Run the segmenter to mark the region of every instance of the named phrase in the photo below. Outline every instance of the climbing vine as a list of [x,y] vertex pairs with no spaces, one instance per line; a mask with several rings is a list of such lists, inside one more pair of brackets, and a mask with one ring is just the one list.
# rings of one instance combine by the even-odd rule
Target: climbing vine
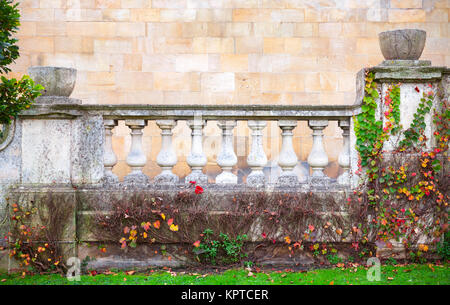
[[[445,193],[448,178],[442,171],[442,163],[446,161],[449,134],[448,125],[449,117],[448,102],[443,98],[440,106],[435,108],[433,121],[436,128],[434,135],[437,147],[431,150],[426,147],[427,139],[425,132],[426,127],[425,118],[431,111],[435,99],[439,92],[435,94],[432,84],[428,84],[426,92],[422,92],[422,96],[410,127],[404,131],[400,123],[400,87],[397,83],[389,85],[383,99],[385,110],[381,120],[376,120],[377,102],[380,95],[372,72],[366,72],[365,96],[363,100],[362,111],[355,119],[356,148],[359,153],[360,161],[359,174],[365,168],[366,178],[359,191],[354,192],[360,204],[368,204],[367,216],[370,221],[367,226],[359,224],[361,231],[360,244],[374,241],[378,247],[392,247],[392,241],[402,242],[412,259],[421,258],[424,252],[428,252],[428,246],[417,243],[419,235],[431,236],[432,243],[439,243],[447,230],[448,215],[447,211],[448,199]],[[387,154],[382,148],[392,135],[399,135],[402,139],[391,153]],[[415,92],[420,93],[420,89],[415,86]]]

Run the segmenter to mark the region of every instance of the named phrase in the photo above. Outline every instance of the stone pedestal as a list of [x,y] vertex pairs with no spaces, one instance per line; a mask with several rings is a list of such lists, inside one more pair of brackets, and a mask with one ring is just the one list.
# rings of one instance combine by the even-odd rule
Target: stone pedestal
[[206,165],[207,161],[206,155],[203,152],[203,143],[202,139],[203,135],[203,128],[206,124],[205,120],[198,119],[194,119],[187,122],[192,131],[191,144],[191,153],[187,158],[187,162],[190,167],[192,171],[189,175],[185,177],[185,182],[188,183],[191,181],[194,181],[201,184],[204,184],[208,182],[207,176],[202,172],[202,168]]
[[118,183],[119,181],[118,177],[112,173],[112,168],[117,162],[117,158],[113,150],[112,145],[112,129],[119,124],[116,120],[104,120],[105,135],[104,136],[104,175],[101,181],[106,184],[111,184]]
[[233,130],[237,124],[236,121],[219,121],[218,126],[222,131],[222,137],[221,150],[217,157],[217,163],[224,171],[216,177],[216,183],[221,184],[236,184],[238,179],[236,175],[231,172],[233,166],[237,165],[237,157],[234,152],[233,145]]
[[293,130],[297,125],[297,121],[280,120],[278,124],[282,131],[281,135],[282,137],[282,145],[279,157],[278,164],[281,167],[282,171],[281,175],[278,178],[278,184],[285,186],[295,186],[298,182],[298,178],[296,174],[293,170],[296,165],[297,165],[298,159],[293,147],[293,141],[292,143],[293,134]]
[[143,174],[142,170],[145,165],[147,160],[142,147],[142,130],[146,125],[147,122],[144,120],[125,120],[125,124],[131,129],[131,148],[126,160],[132,171],[131,173],[124,177],[124,183],[135,184],[144,184],[149,183],[149,178],[144,174]]
[[177,161],[177,156],[173,148],[172,143],[172,130],[176,125],[176,120],[157,120],[156,124],[160,127],[162,140],[161,149],[157,157],[157,163],[162,169],[162,173],[156,176],[154,182],[157,184],[171,184],[178,183],[179,177],[172,173],[172,168],[176,165]]
[[267,163],[268,160],[263,148],[263,133],[262,131],[267,125],[266,121],[248,121],[248,126],[252,131],[251,135],[252,139],[251,150],[247,158],[247,162],[252,171],[247,178],[247,185],[257,187],[264,186],[266,181],[265,176],[263,172],[263,168]]

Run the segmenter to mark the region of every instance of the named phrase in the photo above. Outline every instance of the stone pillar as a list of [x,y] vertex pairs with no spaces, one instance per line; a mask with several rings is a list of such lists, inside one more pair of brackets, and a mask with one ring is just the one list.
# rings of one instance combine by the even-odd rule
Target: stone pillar
[[162,172],[156,176],[154,181],[155,183],[170,184],[178,183],[179,179],[176,175],[172,173],[172,168],[176,165],[177,161],[177,156],[173,148],[172,143],[172,130],[176,125],[176,120],[157,120],[156,123],[161,130],[162,141],[161,148],[156,160],[158,165],[162,168]]
[[328,157],[324,149],[323,142],[323,129],[328,126],[328,120],[309,120],[308,125],[313,131],[313,144],[312,149],[309,155],[307,160],[313,172],[311,176],[312,179],[325,179],[328,178],[324,175],[323,170],[328,164]]
[[203,184],[208,182],[207,176],[202,173],[202,168],[207,164],[207,160],[206,156],[203,152],[202,143],[203,128],[206,124],[206,120],[196,119],[187,121],[188,126],[192,129],[191,148],[191,153],[187,158],[187,162],[190,167],[192,171],[189,175],[185,177],[185,182],[188,183],[191,181],[195,181],[198,183],[203,183]]
[[349,176],[350,162],[350,120],[340,120],[338,124],[343,131],[342,135],[343,137],[343,147],[341,153],[339,154],[338,161],[339,165],[343,168],[343,173],[337,178],[337,182],[342,185],[348,185],[350,182]]
[[237,182],[237,176],[231,172],[233,166],[237,164],[237,157],[234,151],[233,146],[233,130],[237,124],[236,121],[218,121],[218,127],[222,129],[222,137],[221,150],[217,157],[217,164],[222,168],[223,172],[216,177],[216,183],[221,184],[225,184],[229,183],[236,184]]
[[112,168],[117,162],[117,158],[113,150],[112,145],[112,131],[114,127],[118,125],[118,120],[105,119],[104,122],[104,163],[103,161],[104,167],[104,175],[102,179],[102,182],[107,184],[118,183],[119,181],[116,175],[112,173]]
[[[393,84],[400,84],[400,123],[403,131],[408,129],[412,123],[424,93],[433,92],[435,95],[440,87],[444,88],[443,83],[446,74],[448,70],[444,67],[432,66],[430,61],[424,60],[385,60],[379,65],[369,69],[374,75],[374,80],[380,84],[381,96],[378,100],[378,112],[384,124],[386,120],[384,112],[388,110],[388,106],[384,104],[389,87]],[[425,144],[428,150],[435,146],[433,132],[434,134],[433,110],[440,105],[440,96],[436,95],[434,99],[431,111],[424,117],[426,125],[424,132],[426,139]],[[400,132],[396,135],[391,135],[389,139],[384,144],[383,149],[387,151],[392,151],[396,149],[399,142],[404,139],[403,132]]]
[[282,168],[282,172],[278,179],[278,183],[281,185],[290,186],[294,186],[298,183],[298,179],[297,175],[293,171],[294,167],[297,165],[298,159],[293,147],[293,141],[292,143],[293,134],[293,130],[297,125],[296,121],[285,120],[281,120],[277,123],[282,130],[281,137],[282,135],[282,145],[281,150],[279,156],[278,165]]
[[264,121],[248,121],[248,126],[252,131],[252,141],[251,150],[247,158],[247,162],[252,171],[247,178],[247,184],[250,186],[263,186],[265,183],[265,176],[262,170],[267,163],[267,158],[263,148],[262,130],[266,127],[267,123]]
[[131,148],[126,160],[127,164],[131,167],[132,171],[129,175],[125,176],[124,182],[129,183],[133,183],[144,184],[149,183],[149,178],[144,174],[143,174],[142,170],[145,165],[147,160],[142,147],[142,130],[146,125],[146,120],[134,119],[136,120],[125,120],[125,124],[131,129]]

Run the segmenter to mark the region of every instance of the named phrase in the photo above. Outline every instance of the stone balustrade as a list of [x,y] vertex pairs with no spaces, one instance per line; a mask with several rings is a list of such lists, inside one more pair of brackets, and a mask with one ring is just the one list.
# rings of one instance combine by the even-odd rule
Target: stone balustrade
[[[351,187],[351,169],[350,132],[351,118],[359,112],[359,105],[343,106],[300,106],[256,105],[250,106],[222,105],[119,105],[39,104],[21,115],[22,120],[37,118],[58,119],[89,118],[103,121],[103,130],[95,132],[105,138],[97,142],[102,143],[104,173],[100,183],[111,185],[120,183],[118,177],[113,174],[112,169],[117,162],[117,157],[112,146],[113,130],[121,120],[130,128],[131,141],[129,152],[126,161],[132,172],[124,177],[123,184],[130,185],[171,185],[195,181],[202,184],[208,183],[208,176],[203,172],[208,160],[203,150],[203,131],[208,121],[215,121],[221,131],[221,146],[216,161],[222,171],[215,179],[215,185],[238,185],[238,177],[231,171],[238,161],[233,144],[233,133],[238,121],[246,121],[250,132],[251,144],[247,158],[247,162],[250,172],[245,180],[248,187],[263,187],[269,184],[282,187],[317,186],[330,186]],[[336,179],[329,178],[323,172],[328,163],[328,157],[323,144],[323,130],[328,126],[330,121],[337,121],[342,131],[344,147],[338,159],[342,174]],[[278,153],[278,164],[282,170],[274,185],[268,181],[262,169],[268,164],[268,159],[263,147],[264,133],[268,121],[276,121],[280,129],[282,147]],[[293,132],[299,121],[306,121],[312,130],[313,145],[307,160],[312,172],[310,176],[299,179],[293,169],[299,163],[294,148]],[[172,142],[173,132],[179,121],[185,121],[191,132],[191,150],[186,160],[192,171],[182,180],[172,172],[178,161]],[[161,169],[161,173],[152,179],[141,171],[148,161],[143,148],[142,134],[149,121],[155,121],[161,132],[161,147],[155,162]]]

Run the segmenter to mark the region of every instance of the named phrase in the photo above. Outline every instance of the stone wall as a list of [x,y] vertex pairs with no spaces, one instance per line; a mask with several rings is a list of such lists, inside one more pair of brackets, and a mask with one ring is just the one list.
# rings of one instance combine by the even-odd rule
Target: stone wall
[[[382,60],[377,34],[382,31],[398,28],[419,28],[427,31],[427,42],[422,59],[431,59],[434,65],[450,65],[448,22],[449,2],[445,0],[325,0],[317,1],[295,0],[22,0],[20,4],[22,25],[18,34],[21,51],[21,56],[13,67],[13,76],[24,74],[29,66],[44,65],[73,67],[78,69],[78,78],[73,97],[82,99],[83,103],[106,104],[339,104],[353,104],[355,100],[355,75],[361,67],[378,65]],[[145,150],[150,161],[143,171],[153,178],[160,171],[155,162],[160,146],[160,129],[153,123],[144,130]],[[341,132],[337,124],[331,124],[325,131],[326,136],[325,147],[330,158],[329,175],[338,176],[337,157],[342,145]],[[130,141],[129,132],[124,125],[119,125],[113,141],[120,161],[113,171],[122,178],[129,172],[125,160]],[[190,131],[182,124],[174,130],[180,162],[174,170],[180,175],[188,174],[188,167],[184,160],[189,152],[189,141],[183,141]],[[294,146],[300,160],[305,161],[312,145],[310,129],[303,123],[294,130]],[[213,136],[219,133],[214,123],[205,129],[207,144],[205,148],[209,171],[220,170],[214,163],[220,139]],[[280,145],[279,127],[270,123],[265,130],[265,148],[270,160],[276,160]],[[245,158],[248,152],[249,130],[241,121],[235,133],[235,145],[244,151],[239,161],[239,167],[246,167]]]

